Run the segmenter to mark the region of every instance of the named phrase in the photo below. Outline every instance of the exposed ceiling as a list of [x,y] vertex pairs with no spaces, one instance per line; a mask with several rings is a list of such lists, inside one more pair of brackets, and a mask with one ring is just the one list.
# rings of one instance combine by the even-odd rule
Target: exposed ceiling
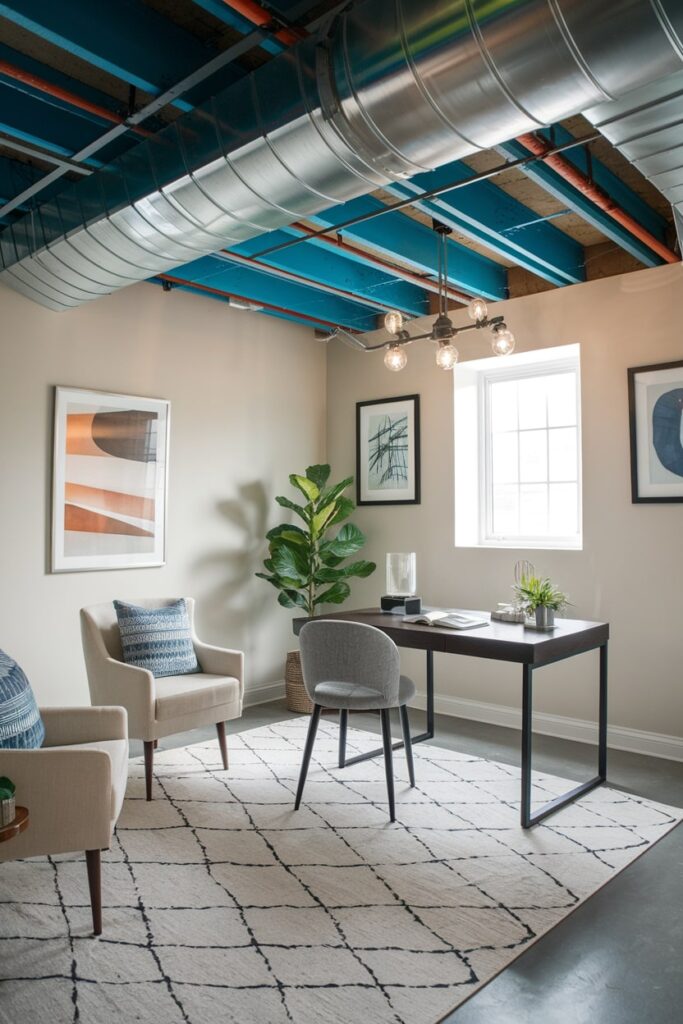
[[[327,330],[337,325],[356,331],[372,330],[386,309],[396,306],[412,317],[429,312],[435,285],[437,249],[431,226],[434,217],[452,227],[449,275],[454,303],[479,292],[494,300],[659,264],[679,257],[670,202],[626,155],[603,137],[566,152],[562,157],[659,244],[645,242],[543,161],[506,170],[489,180],[430,199],[419,199],[423,176],[362,197],[152,279],[168,288],[189,288],[208,297],[261,307],[263,312]],[[0,231],[62,192],[66,186],[107,164],[203,101],[272,59],[340,7],[334,0],[277,0],[123,0],[94,7],[88,0],[0,0]],[[521,142],[513,141],[433,171],[428,188],[450,183],[530,154]],[[547,148],[595,134],[594,125],[578,115],[536,134]],[[409,196],[413,205],[310,240],[309,235]],[[253,255],[296,237],[308,240],[255,260]],[[161,96],[167,100],[140,121],[135,114]],[[198,70],[217,60],[222,66],[211,74]],[[99,148],[91,144],[109,131],[109,141]],[[190,76],[184,88],[170,95],[171,87]]]

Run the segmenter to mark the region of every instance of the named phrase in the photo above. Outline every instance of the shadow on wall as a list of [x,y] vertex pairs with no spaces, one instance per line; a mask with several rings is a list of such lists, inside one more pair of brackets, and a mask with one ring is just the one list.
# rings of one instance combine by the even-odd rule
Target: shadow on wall
[[214,584],[202,589],[202,627],[208,636],[214,636],[229,644],[242,647],[248,655],[253,653],[249,648],[253,642],[249,627],[261,618],[267,608],[273,608],[272,593],[253,575],[261,566],[267,550],[265,535],[268,529],[269,507],[272,503],[261,480],[240,485],[237,498],[220,501],[216,509],[231,533],[239,536],[239,542],[206,553],[195,564],[195,569],[204,574],[209,573]]

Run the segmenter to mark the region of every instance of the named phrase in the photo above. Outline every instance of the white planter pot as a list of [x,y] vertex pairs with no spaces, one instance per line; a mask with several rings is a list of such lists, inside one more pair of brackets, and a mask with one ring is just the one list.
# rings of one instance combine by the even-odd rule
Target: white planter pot
[[0,826],[4,826],[13,822],[16,816],[16,807],[15,798],[13,795],[11,798],[0,801]]

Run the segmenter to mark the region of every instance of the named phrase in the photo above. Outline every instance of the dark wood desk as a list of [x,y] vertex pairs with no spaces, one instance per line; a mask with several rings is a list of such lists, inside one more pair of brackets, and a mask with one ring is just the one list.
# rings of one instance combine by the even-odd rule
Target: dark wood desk
[[[393,639],[397,646],[426,651],[427,730],[413,738],[412,743],[433,739],[434,733],[434,678],[433,655],[435,651],[514,663],[522,665],[521,818],[522,827],[528,828],[604,782],[606,778],[607,732],[607,660],[609,624],[559,618],[555,631],[548,633],[528,629],[521,624],[492,621],[488,626],[463,631],[405,623],[400,616],[381,613],[376,608],[334,613],[317,617],[363,623],[379,628]],[[599,649],[599,703],[598,772],[596,776],[549,802],[532,815],[531,808],[533,670],[595,649]],[[381,754],[381,749],[349,760],[348,764]],[[297,635],[308,618],[296,618],[292,624]],[[394,749],[402,747],[402,742],[395,742]]]

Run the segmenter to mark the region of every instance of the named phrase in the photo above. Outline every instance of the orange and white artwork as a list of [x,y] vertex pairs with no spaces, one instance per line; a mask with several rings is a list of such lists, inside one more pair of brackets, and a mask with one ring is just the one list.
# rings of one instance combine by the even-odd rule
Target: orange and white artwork
[[169,406],[167,401],[58,387],[56,391],[53,505],[52,569],[56,572],[163,565]]

